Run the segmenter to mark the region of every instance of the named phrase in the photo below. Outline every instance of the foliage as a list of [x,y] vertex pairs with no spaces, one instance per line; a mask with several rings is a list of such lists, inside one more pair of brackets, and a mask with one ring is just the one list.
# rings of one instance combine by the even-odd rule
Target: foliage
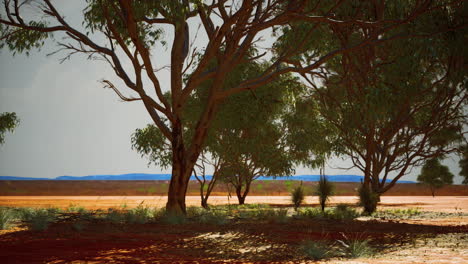
[[15,128],[19,123],[19,119],[18,118],[14,112],[8,113],[10,112],[0,113],[0,145],[4,144],[5,140],[5,133],[8,132],[13,132]]
[[142,202],[135,208],[131,209],[126,212],[125,217],[125,222],[132,224],[143,224],[147,223],[153,219],[154,215],[154,213],[152,209],[147,206],[143,206],[143,202]]
[[356,218],[360,215],[356,210],[346,205],[340,205],[332,209],[327,208],[327,209],[323,211],[318,208],[307,208],[298,211],[296,217],[301,218],[311,219],[326,220],[332,220],[347,221],[352,220]]
[[320,205],[323,212],[325,208],[327,202],[333,194],[335,188],[332,182],[329,181],[325,175],[321,175],[317,186],[315,190],[314,194],[318,196]]
[[462,153],[461,158],[459,162],[459,165],[461,169],[459,175],[464,177],[463,184],[468,184],[468,145],[464,145],[461,152]]
[[38,231],[43,231],[47,229],[51,222],[55,221],[57,211],[53,209],[47,209],[39,208],[37,209],[26,209],[22,211],[22,215],[21,217],[22,219],[31,230]]
[[12,223],[16,218],[14,211],[9,208],[0,207],[0,230],[5,230],[10,228],[12,224]]
[[300,248],[302,252],[305,256],[314,260],[320,260],[326,258],[330,255],[330,248],[327,244],[323,243],[325,242],[309,240],[305,241],[301,244]]
[[438,159],[431,159],[426,161],[423,167],[422,167],[420,175],[418,175],[417,180],[422,183],[429,186],[433,197],[435,196],[435,190],[442,187],[447,184],[452,184],[454,175],[450,172],[447,166],[442,165]]
[[[462,3],[455,9],[441,9],[434,11],[433,17],[424,15],[420,20],[403,26],[395,31],[403,35],[410,35],[419,32],[441,32],[428,38],[401,38],[375,46],[368,46],[344,56],[336,56],[321,67],[319,76],[312,75],[304,75],[311,87],[309,95],[297,100],[303,105],[311,104],[311,112],[315,111],[315,115],[306,116],[310,121],[322,120],[319,126],[311,125],[326,131],[331,131],[330,136],[320,131],[310,134],[328,142],[306,142],[307,135],[302,136],[296,141],[304,143],[298,147],[317,146],[326,156],[328,148],[337,155],[350,157],[354,165],[364,173],[365,183],[370,185],[374,192],[381,194],[393,187],[395,183],[415,166],[420,166],[429,157],[438,157],[455,152],[463,137],[466,120],[467,91],[466,86],[466,67],[462,67],[466,50],[463,39],[467,32],[466,28],[454,30],[449,33],[441,28],[467,24],[462,13],[468,10],[467,3]],[[301,46],[306,52],[296,58],[298,63],[307,63],[316,59],[319,54],[327,54],[337,47],[352,47],[368,34],[355,25],[351,24],[342,29],[322,27]],[[385,9],[374,8],[366,1],[347,1],[334,15],[351,19],[355,16],[357,9],[363,17],[381,16],[386,17],[402,17],[410,6],[409,2],[387,3]],[[304,23],[293,23],[288,27],[283,28],[279,43],[275,43],[280,50],[293,44],[296,37],[311,29],[315,25]],[[388,173],[396,173],[394,179],[387,181]],[[384,40],[388,34],[379,34]],[[341,37],[336,36],[337,31]]]
[[344,248],[344,254],[352,258],[367,257],[374,255],[375,251],[369,244],[369,240],[364,238],[362,233],[357,235],[353,238],[349,238],[343,233],[341,233],[344,239],[342,240],[338,240],[338,241]]
[[371,188],[366,186],[362,183],[358,189],[359,203],[360,207],[361,205],[364,209],[364,213],[369,215],[376,211],[377,205],[380,200],[380,198],[379,194],[375,193]]
[[305,198],[304,190],[302,186],[302,182],[301,180],[301,184],[294,189],[291,193],[291,200],[293,204],[295,210],[297,211],[298,207],[302,204]]
[[394,209],[378,210],[372,214],[372,217],[384,219],[408,219],[420,216],[422,215],[422,213],[419,209],[415,208],[410,208],[406,209]]

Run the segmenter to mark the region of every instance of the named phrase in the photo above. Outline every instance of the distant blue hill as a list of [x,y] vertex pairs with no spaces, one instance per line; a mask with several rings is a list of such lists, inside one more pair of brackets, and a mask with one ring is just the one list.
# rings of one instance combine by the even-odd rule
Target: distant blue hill
[[[61,176],[54,178],[40,178],[22,177],[4,176],[0,176],[0,180],[65,180],[63,181],[72,180],[170,180],[171,174],[153,174],[135,173],[130,174],[112,175],[99,175],[77,176]],[[295,175],[288,177],[266,177],[262,176],[257,179],[261,180],[286,180],[309,181],[318,181],[321,175]],[[327,175],[328,179],[333,182],[360,182],[363,180],[363,176],[355,175]],[[412,181],[397,181],[400,183],[415,183]],[[213,177],[211,175],[207,175],[205,179],[209,180]],[[195,176],[191,176],[191,180],[195,180]]]

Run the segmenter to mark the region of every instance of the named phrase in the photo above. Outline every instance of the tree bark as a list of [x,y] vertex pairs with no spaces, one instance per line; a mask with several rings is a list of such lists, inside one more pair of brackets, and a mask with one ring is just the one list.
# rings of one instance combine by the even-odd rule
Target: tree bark
[[241,187],[236,187],[236,195],[238,199],[239,205],[243,205],[245,202],[245,197],[242,193],[242,187],[240,186]]
[[172,136],[173,134],[172,147],[173,152],[172,155],[172,174],[168,192],[168,200],[166,206],[167,213],[173,214],[186,215],[186,209],[185,198],[192,170],[193,172],[194,163],[189,161],[187,157],[182,136],[182,126],[179,119],[173,126]]

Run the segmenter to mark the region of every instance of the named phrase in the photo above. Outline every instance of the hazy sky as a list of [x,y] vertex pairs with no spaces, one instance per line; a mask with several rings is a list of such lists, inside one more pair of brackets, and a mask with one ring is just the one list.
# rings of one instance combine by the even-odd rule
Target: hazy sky
[[[136,128],[142,127],[151,122],[142,102],[123,103],[110,89],[104,89],[99,81],[103,79],[117,80],[108,66],[102,62],[86,60],[83,56],[76,56],[60,65],[58,60],[60,56],[46,56],[53,48],[47,47],[39,52],[34,52],[28,57],[21,55],[12,56],[6,49],[0,51],[0,112],[16,112],[21,121],[14,133],[7,133],[5,145],[0,146],[0,176],[47,177],[66,175],[78,176],[96,174],[151,173],[170,173],[170,168],[165,170],[154,166],[147,167],[147,160],[131,149],[130,137]],[[362,175],[359,170],[353,169],[347,171],[334,169],[330,167],[348,167],[350,162],[336,159],[329,162],[330,166],[326,170],[326,174],[355,174]],[[458,158],[450,158],[444,162],[456,176],[455,182],[460,184]],[[298,167],[295,174],[318,174],[319,171]],[[65,13],[82,8],[68,5],[60,7]],[[168,72],[160,71],[160,75],[163,84],[169,80]],[[414,180],[420,169],[415,169],[411,174],[402,179]],[[161,52],[156,54],[165,60],[170,51],[161,48]],[[79,19],[71,15],[71,20],[77,24]]]

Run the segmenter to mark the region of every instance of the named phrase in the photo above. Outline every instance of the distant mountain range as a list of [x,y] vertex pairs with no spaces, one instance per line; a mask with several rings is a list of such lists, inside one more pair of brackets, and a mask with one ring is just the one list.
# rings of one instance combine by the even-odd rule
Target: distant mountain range
[[[64,181],[71,180],[130,180],[128,181],[137,180],[170,180],[171,174],[154,174],[135,173],[131,174],[111,175],[99,175],[77,176],[61,176],[54,178],[42,178],[22,177],[4,176],[0,176],[0,180],[66,180]],[[283,177],[275,177],[277,178],[263,176],[258,178],[260,180],[287,180],[310,181],[318,181],[321,175],[293,175],[295,176]],[[363,180],[363,176],[355,175],[327,175],[328,179],[333,182],[360,182]],[[415,183],[412,181],[397,181],[400,183]],[[212,176],[207,174],[206,179],[210,180]],[[192,176],[191,180],[195,180],[195,176]]]

